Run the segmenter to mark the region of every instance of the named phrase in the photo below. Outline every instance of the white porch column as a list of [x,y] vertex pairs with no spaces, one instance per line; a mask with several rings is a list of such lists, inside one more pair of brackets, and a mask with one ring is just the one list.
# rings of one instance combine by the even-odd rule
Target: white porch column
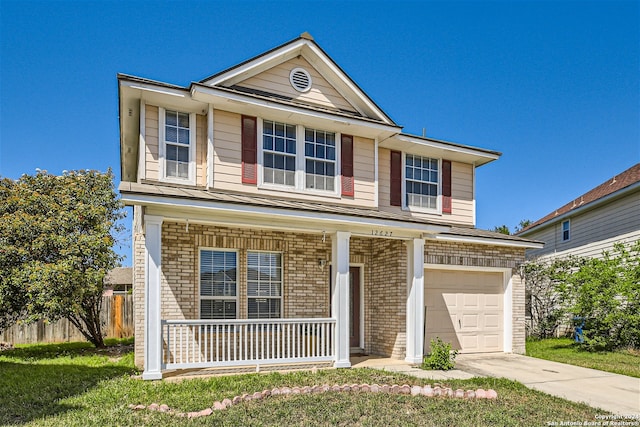
[[161,317],[161,247],[162,217],[145,215],[145,312],[144,345],[144,371],[141,377],[145,380],[151,380],[162,379],[161,369],[162,365],[162,340]]
[[422,238],[415,238],[407,244],[407,291],[406,314],[406,354],[405,361],[414,364],[418,364],[422,363],[423,355],[424,335],[424,241]]
[[338,231],[332,237],[332,317],[336,319],[335,347],[336,351],[336,360],[333,367],[340,368],[347,368],[351,367],[350,358],[349,324],[350,320],[349,305],[349,248],[350,232],[342,232]]

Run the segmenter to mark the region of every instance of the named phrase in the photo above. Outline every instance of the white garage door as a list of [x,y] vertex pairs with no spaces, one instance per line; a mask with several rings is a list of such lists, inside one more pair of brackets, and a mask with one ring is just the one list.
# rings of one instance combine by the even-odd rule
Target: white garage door
[[439,337],[444,341],[452,343],[452,348],[464,353],[498,352],[503,350],[503,273],[492,273],[448,270],[427,270],[425,272],[425,302],[426,310],[425,333],[425,355],[430,352],[430,340]]

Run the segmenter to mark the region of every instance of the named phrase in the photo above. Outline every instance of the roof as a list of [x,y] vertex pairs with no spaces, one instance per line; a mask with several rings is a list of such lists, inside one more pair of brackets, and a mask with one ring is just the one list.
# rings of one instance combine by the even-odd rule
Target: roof
[[550,213],[521,230],[518,234],[525,234],[535,228],[553,220],[558,217],[579,209],[587,208],[596,204],[596,202],[630,187],[631,186],[640,182],[640,162],[619,174],[614,176],[601,184]]
[[122,284],[133,284],[133,272],[132,267],[118,267],[113,269],[108,272],[104,279],[105,284],[111,285]]
[[[367,208],[337,205],[333,203],[314,202],[289,199],[277,199],[259,196],[224,191],[177,187],[152,183],[141,183],[121,182],[119,190],[126,200],[126,195],[142,194],[180,200],[203,200],[213,202],[220,202],[232,205],[259,206],[292,211],[346,215],[354,217],[367,218],[396,221],[400,223],[407,223],[444,226],[449,225],[444,221],[437,221],[430,219],[383,211],[373,208]],[[459,236],[494,242],[502,242],[515,245],[539,242],[516,236],[512,236],[489,231],[463,227],[446,227],[447,231],[442,233],[443,236]]]

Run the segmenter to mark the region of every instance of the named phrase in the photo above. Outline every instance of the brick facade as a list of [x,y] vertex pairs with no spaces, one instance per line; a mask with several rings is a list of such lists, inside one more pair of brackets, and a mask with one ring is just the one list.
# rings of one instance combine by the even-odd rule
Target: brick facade
[[[283,271],[282,308],[284,318],[315,318],[330,317],[329,262],[331,258],[331,237],[320,234],[309,234],[242,228],[231,228],[165,221],[162,228],[162,304],[161,315],[163,319],[197,319],[199,315],[199,252],[200,248],[237,250],[238,318],[247,318],[246,251],[270,251],[282,253]],[[350,263],[361,268],[364,279],[364,331],[365,353],[404,358],[406,341],[407,249],[404,241],[391,239],[351,237],[350,242]],[[425,247],[425,262],[431,264],[513,268],[524,258],[524,250],[490,246],[426,241]],[[142,213],[139,207],[134,212],[134,277],[136,365],[143,366],[144,325],[144,236],[140,225]],[[524,286],[518,275],[513,274],[514,352],[524,353]],[[326,260],[326,266],[319,266],[319,260]]]

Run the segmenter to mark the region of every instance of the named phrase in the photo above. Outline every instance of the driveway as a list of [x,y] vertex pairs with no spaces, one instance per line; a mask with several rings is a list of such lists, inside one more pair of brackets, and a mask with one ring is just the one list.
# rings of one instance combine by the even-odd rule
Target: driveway
[[[622,375],[519,355],[499,354],[458,355],[456,359],[456,369],[479,376],[502,377],[520,382],[530,388],[573,401],[586,403],[590,406],[600,408],[619,415],[640,415],[640,379]],[[639,421],[638,418],[625,421]]]

